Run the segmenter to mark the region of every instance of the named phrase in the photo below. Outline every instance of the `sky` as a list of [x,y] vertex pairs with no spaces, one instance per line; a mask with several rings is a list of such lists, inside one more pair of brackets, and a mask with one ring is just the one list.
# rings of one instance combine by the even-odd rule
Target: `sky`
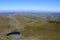
[[28,11],[56,11],[60,12],[60,0],[0,0],[0,11],[23,11],[21,10]]

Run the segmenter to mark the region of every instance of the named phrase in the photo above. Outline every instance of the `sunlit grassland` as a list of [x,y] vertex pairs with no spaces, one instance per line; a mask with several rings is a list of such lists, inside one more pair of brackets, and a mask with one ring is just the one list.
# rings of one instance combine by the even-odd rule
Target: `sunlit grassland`
[[[47,22],[44,20],[39,19],[35,20],[34,21],[26,17],[23,18],[19,17],[20,18],[16,17],[16,19],[21,23],[23,24],[21,25],[19,25],[18,28],[14,27],[15,26],[10,25],[9,20],[9,18],[3,17],[4,18],[0,17],[0,32],[3,32],[3,34],[0,34],[0,40],[12,40],[13,39],[15,35],[10,36],[6,36],[7,33],[13,31],[11,32],[16,31],[22,32],[21,33],[23,37],[24,35],[24,38],[35,37],[35,38],[39,38],[39,40],[60,40],[60,22],[59,24],[57,23],[51,23]],[[26,19],[25,20],[25,18],[26,18]],[[2,24],[2,22],[3,22],[3,23]],[[7,31],[4,31],[5,30]]]

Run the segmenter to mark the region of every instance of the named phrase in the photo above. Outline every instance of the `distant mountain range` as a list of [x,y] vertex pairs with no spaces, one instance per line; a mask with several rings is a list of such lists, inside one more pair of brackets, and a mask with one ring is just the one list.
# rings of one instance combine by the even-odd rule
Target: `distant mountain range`
[[45,19],[48,17],[51,19],[60,20],[60,12],[1,12],[0,15],[8,16],[15,15],[23,15],[30,16],[33,17],[31,16],[39,17]]

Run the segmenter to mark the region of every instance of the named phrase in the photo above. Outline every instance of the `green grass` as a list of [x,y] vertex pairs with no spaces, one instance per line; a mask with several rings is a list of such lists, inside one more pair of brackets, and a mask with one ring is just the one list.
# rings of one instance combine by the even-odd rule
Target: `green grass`
[[58,24],[47,23],[41,26],[37,26],[39,25],[37,23],[35,27],[35,25],[29,26],[27,26],[23,29],[25,29],[22,33],[23,36],[28,37],[34,36],[35,37],[36,36],[41,39],[46,40],[50,39],[53,40],[60,40],[59,36],[60,34],[59,30],[60,31],[59,27],[60,28],[60,26],[59,26],[60,24]]
[[[7,32],[9,32],[9,31],[18,31],[21,32],[21,33],[25,38],[29,38],[29,37],[38,37],[39,39],[42,39],[42,40],[60,40],[59,36],[60,36],[60,24],[57,23],[55,24],[55,23],[48,23],[48,22],[46,22],[45,20],[36,19],[38,20],[30,21],[31,19],[29,19],[25,17],[24,18],[21,18],[19,17],[19,18],[16,18],[18,21],[24,24],[21,26],[19,24],[18,29],[17,28],[9,24],[9,19],[5,17],[3,18],[0,17],[0,31],[3,31],[5,29],[9,30]],[[0,40],[10,40],[13,39],[14,36],[6,36],[6,33],[3,34],[0,34]],[[2,20],[4,24],[2,24]],[[26,18],[26,19],[25,18]],[[25,22],[24,22],[25,21]]]

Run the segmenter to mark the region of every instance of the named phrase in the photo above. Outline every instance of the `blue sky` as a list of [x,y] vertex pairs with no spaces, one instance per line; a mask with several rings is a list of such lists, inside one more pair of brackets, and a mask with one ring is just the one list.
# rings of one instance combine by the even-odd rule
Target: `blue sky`
[[26,10],[24,11],[28,10],[33,11],[31,10],[37,11],[35,10],[40,11],[58,11],[59,13],[60,9],[60,0],[0,0],[0,11],[13,11],[11,10],[15,11],[18,10],[16,11],[20,10],[18,11],[22,10]]

